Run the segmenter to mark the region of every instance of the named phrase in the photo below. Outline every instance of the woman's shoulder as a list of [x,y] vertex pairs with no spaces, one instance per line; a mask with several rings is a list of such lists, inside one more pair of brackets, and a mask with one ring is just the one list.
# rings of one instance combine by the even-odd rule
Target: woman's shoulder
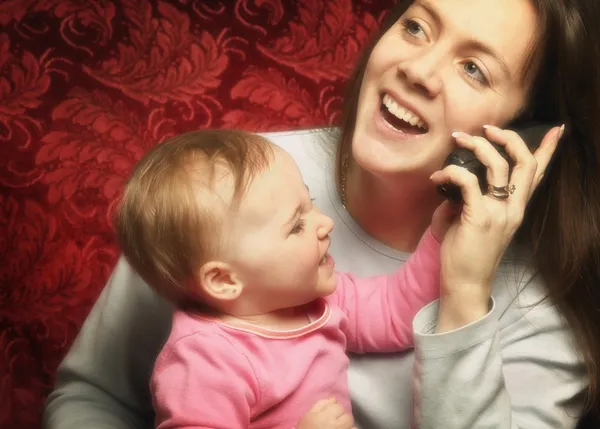
[[570,331],[558,308],[549,296],[547,288],[544,281],[538,273],[525,261],[504,261],[497,272],[492,294],[498,317],[500,329],[506,332],[528,333],[543,331],[549,333],[553,332],[560,337],[570,336]]
[[259,134],[271,141],[271,142],[284,149],[305,143],[308,144],[322,142],[323,140],[327,141],[336,140],[339,133],[339,129],[335,127],[317,127],[315,128],[311,128],[283,131],[265,132]]
[[279,147],[287,152],[294,160],[298,166],[305,182],[307,186],[311,189],[311,193],[316,192],[318,188],[325,188],[325,181],[332,178],[330,176],[335,158],[337,128],[317,128],[313,129],[269,133],[261,134],[266,138]]
[[338,132],[338,128],[313,128],[309,129],[265,133],[261,135],[290,154],[301,168],[313,164],[323,165],[323,159],[333,160],[334,158]]

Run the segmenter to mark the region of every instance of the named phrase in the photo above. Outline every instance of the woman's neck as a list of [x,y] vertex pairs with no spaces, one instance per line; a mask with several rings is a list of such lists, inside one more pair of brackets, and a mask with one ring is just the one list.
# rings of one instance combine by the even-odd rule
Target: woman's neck
[[388,177],[384,181],[363,170],[356,165],[347,171],[346,186],[346,206],[348,211],[364,230],[377,240],[391,248],[402,251],[411,252],[415,250],[423,234],[430,224],[433,213],[441,202],[441,198],[437,196],[434,184],[426,178],[404,177],[395,178],[392,184]]

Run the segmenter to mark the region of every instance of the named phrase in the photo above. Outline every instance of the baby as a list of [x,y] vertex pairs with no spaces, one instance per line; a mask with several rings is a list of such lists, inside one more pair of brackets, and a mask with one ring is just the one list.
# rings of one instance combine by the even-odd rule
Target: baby
[[155,363],[151,383],[157,428],[292,428],[349,429],[353,427],[347,382],[348,352],[397,352],[412,346],[412,319],[421,307],[438,297],[440,244],[428,229],[412,257],[394,274],[363,279],[334,272],[334,262],[328,253],[333,222],[313,205],[310,194],[292,157],[261,136],[239,131],[209,130],[187,133],[154,147],[137,165],[125,189],[117,220],[118,237],[126,259],[148,284],[175,305],[170,335]]

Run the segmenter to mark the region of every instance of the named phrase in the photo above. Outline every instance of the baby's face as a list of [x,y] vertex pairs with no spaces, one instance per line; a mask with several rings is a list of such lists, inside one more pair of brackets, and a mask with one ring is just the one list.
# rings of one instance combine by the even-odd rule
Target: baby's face
[[277,148],[270,166],[265,171],[254,178],[237,211],[232,214],[229,224],[230,242],[229,257],[244,284],[243,298],[259,304],[265,312],[302,305],[334,291],[336,285],[333,260],[327,254],[330,243],[329,234],[333,227],[333,221],[315,208],[296,164],[289,154]]

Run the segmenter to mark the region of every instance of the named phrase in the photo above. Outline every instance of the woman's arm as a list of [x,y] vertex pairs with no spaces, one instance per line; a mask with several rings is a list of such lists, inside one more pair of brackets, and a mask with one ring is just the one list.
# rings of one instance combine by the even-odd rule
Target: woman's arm
[[[482,193],[477,178],[465,169],[451,165],[431,176],[437,184],[452,182],[460,187],[464,202],[444,238],[441,254],[440,301],[424,310],[415,318],[416,366],[415,397],[417,426],[422,429],[439,427],[442,421],[445,428],[536,428],[555,429],[576,426],[575,417],[581,405],[576,403],[586,384],[582,366],[567,326],[553,307],[539,294],[537,303],[530,303],[529,309],[521,307],[521,315],[508,326],[499,326],[501,317],[506,320],[508,308],[516,312],[520,296],[500,309],[491,297],[494,280],[498,278],[497,270],[504,253],[521,223],[527,203],[541,179],[561,137],[562,128],[553,128],[545,137],[535,154],[531,154],[524,142],[516,133],[488,126],[485,135],[504,147],[515,163],[511,174],[506,163],[486,138],[459,133],[454,135],[460,145],[472,151],[487,169],[487,181],[497,187],[505,186],[506,194]],[[515,287],[518,281],[502,285],[506,288]],[[530,290],[529,284],[522,293]]]
[[[567,326],[553,306],[547,301],[525,308],[519,304],[522,300],[518,297],[509,309],[501,308],[492,300],[491,310],[483,318],[456,330],[438,334],[435,331],[439,306],[437,302],[425,307],[417,316],[414,323],[416,356],[415,375],[415,411],[416,427],[423,429],[443,428],[452,429],[488,428],[499,429],[557,429],[574,428],[581,413],[584,392],[587,386],[584,367]],[[527,296],[527,288],[521,293]]]
[[153,424],[153,414],[148,385],[154,361],[168,335],[172,313],[171,307],[161,299],[135,274],[125,260],[121,259],[102,293],[85,322],[76,340],[58,370],[55,390],[49,396],[44,415],[44,424],[47,429],[117,429],[150,428]]

